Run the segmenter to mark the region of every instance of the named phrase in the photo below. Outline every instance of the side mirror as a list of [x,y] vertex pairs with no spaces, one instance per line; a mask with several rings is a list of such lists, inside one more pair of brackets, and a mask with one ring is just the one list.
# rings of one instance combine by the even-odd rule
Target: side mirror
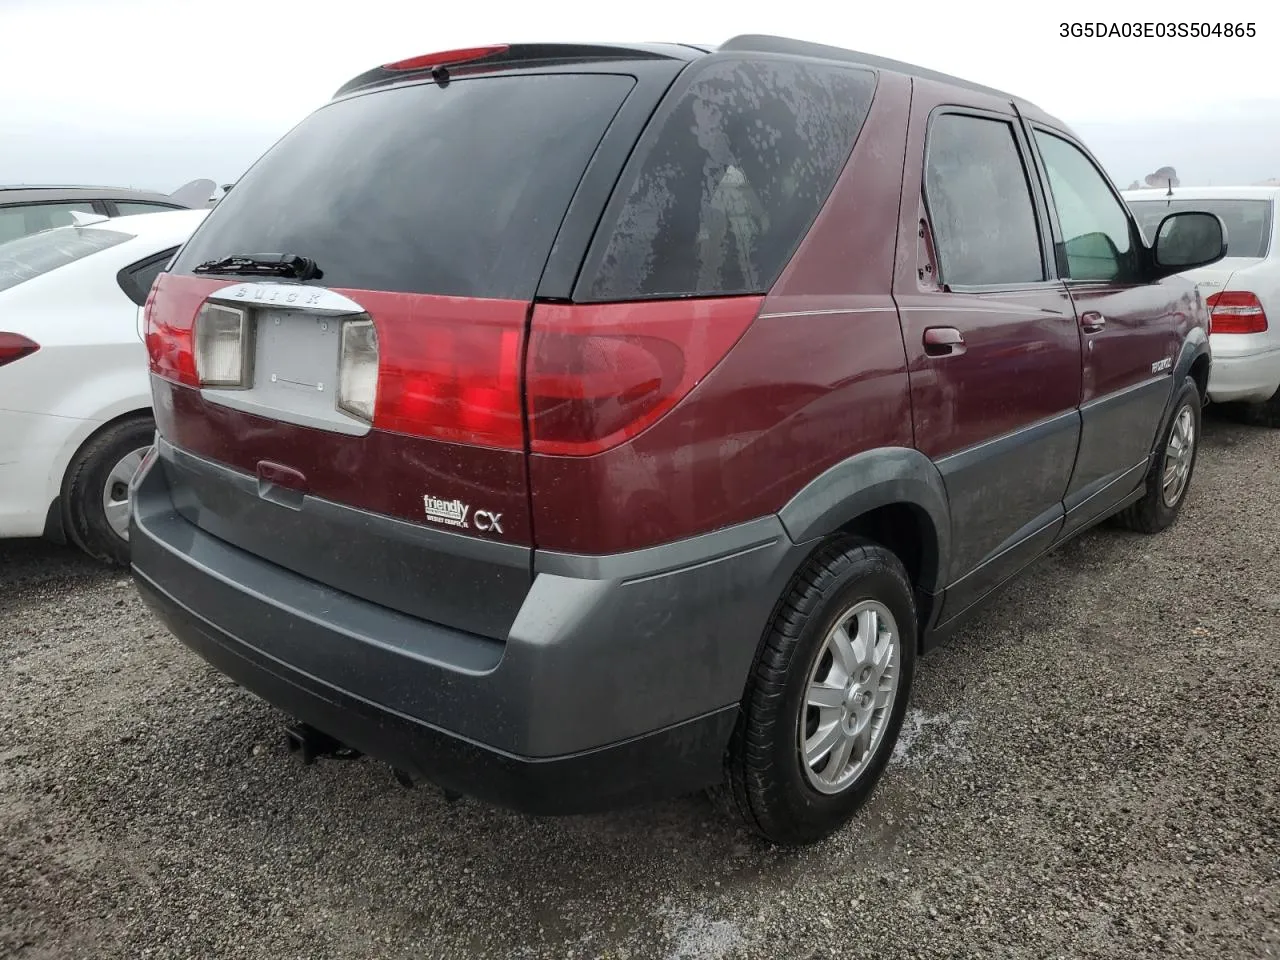
[[1227,238],[1225,226],[1219,217],[1211,213],[1195,211],[1178,211],[1165,216],[1159,224],[1153,246],[1154,262],[1158,275],[1165,276],[1212,264],[1223,258],[1227,252]]

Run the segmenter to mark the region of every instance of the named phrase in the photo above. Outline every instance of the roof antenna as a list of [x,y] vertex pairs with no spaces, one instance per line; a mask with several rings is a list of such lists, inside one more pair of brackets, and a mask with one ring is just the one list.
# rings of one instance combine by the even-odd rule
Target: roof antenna
[[1166,196],[1171,197],[1173,196],[1172,177],[1168,177],[1167,180],[1168,186],[1168,190]]

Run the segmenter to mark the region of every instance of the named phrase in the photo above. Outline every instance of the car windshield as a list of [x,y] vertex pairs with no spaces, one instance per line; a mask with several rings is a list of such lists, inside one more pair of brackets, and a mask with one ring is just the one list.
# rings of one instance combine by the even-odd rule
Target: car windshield
[[1148,243],[1153,241],[1161,220],[1171,213],[1183,211],[1209,212],[1218,216],[1226,226],[1229,257],[1262,258],[1267,255],[1272,225],[1271,200],[1215,199],[1200,200],[1184,198],[1128,201]]
[[0,245],[0,292],[63,266],[131,239],[132,235],[116,230],[69,226],[51,229],[15,239]]

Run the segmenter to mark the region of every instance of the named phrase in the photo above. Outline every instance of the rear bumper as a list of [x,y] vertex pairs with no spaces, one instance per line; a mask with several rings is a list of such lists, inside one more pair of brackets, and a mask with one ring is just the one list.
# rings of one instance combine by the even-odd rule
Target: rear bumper
[[557,814],[590,812],[697,790],[718,778],[723,750],[736,719],[735,706],[608,747],[555,758],[535,759],[498,751],[389,710],[294,669],[213,625],[139,574],[135,578],[144,599],[175,636],[214,667],[265,701],[368,755],[451,790],[528,813]]
[[607,558],[538,554],[531,589],[505,641],[476,636],[394,611],[305,578],[216,538],[187,520],[175,507],[160,460],[141,472],[135,483],[131,541],[132,565],[140,592],[175,636],[226,675],[293,717],[414,776],[499,805],[539,814],[589,812],[688,792],[717,782],[756,644],[799,555],[775,517],[665,547]]
[[1272,350],[1264,352],[1233,354],[1214,352],[1208,391],[1211,400],[1218,403],[1235,402],[1265,402],[1280,389],[1280,350]]
[[51,500],[58,495],[58,486],[54,479],[63,447],[85,426],[83,421],[67,418],[0,410],[0,537],[36,537],[44,534]]

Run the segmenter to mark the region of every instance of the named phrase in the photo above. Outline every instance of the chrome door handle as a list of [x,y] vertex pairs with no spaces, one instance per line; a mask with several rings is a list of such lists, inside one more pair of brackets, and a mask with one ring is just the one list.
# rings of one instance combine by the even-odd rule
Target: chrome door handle
[[965,353],[965,343],[962,335],[959,330],[949,327],[933,327],[925,330],[923,334],[923,343],[926,355],[936,357],[956,356]]
[[1094,311],[1089,311],[1080,315],[1080,325],[1084,332],[1089,333],[1096,333],[1101,331],[1105,328],[1106,322],[1106,318],[1101,313]]

